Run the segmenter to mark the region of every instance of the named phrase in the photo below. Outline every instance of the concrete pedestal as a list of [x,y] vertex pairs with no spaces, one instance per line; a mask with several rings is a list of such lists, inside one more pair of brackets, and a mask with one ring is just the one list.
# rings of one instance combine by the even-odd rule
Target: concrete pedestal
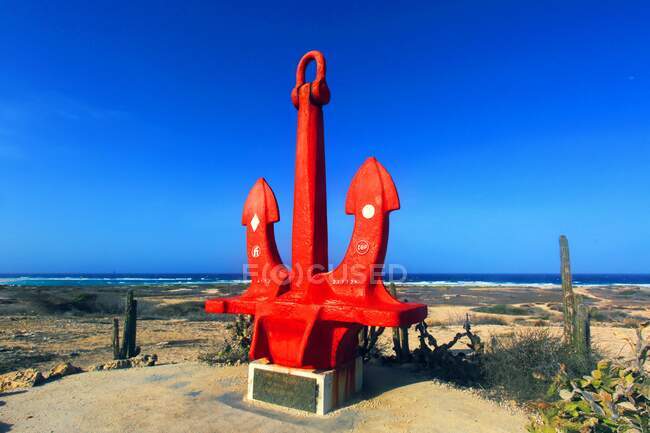
[[362,389],[363,381],[363,363],[360,357],[333,370],[311,370],[285,367],[269,363],[266,359],[255,360],[249,364],[247,398],[252,401],[259,401],[285,407],[323,415],[338,407]]

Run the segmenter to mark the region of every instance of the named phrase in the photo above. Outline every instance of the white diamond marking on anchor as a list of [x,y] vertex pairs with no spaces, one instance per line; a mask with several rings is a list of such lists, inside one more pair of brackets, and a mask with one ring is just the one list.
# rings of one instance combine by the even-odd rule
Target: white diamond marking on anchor
[[255,232],[259,225],[260,221],[259,216],[258,218],[257,214],[254,214],[254,215],[250,222],[252,230]]

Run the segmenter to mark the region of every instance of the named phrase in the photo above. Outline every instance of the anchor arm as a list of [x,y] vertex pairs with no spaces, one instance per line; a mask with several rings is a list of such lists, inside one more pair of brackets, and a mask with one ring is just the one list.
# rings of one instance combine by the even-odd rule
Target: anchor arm
[[242,225],[246,225],[247,241],[247,252],[249,271],[251,278],[251,285],[245,296],[250,294],[258,298],[273,298],[279,295],[286,283],[288,272],[282,263],[276,244],[273,224],[279,221],[280,217],[276,198],[272,190],[265,180],[261,178],[255,183],[246,200],[242,217]]
[[386,170],[375,158],[371,157],[367,159],[357,172],[351,184],[346,200],[346,213],[355,215],[355,224],[351,240],[343,260],[329,275],[328,279],[333,292],[343,296],[361,297],[368,295],[370,290],[377,284],[381,284],[381,271],[385,258],[388,238],[389,212],[399,209],[400,205],[398,195],[392,179]]
[[270,301],[286,291],[287,287],[288,272],[282,263],[275,241],[273,224],[280,219],[276,198],[273,191],[262,177],[254,185],[250,191],[244,206],[241,224],[246,226],[247,240],[248,271],[251,278],[251,284],[244,294],[237,298],[207,300],[206,305],[206,311],[213,313],[224,313],[255,314],[256,302]]

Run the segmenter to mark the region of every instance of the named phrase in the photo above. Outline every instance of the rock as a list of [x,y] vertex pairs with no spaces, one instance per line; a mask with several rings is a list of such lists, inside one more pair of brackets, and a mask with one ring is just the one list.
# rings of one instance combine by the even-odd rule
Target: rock
[[114,360],[104,364],[99,364],[89,368],[89,371],[99,371],[119,369],[130,368],[131,366],[129,360]]
[[37,386],[45,382],[45,378],[40,371],[33,369],[28,369],[5,374],[0,377],[0,392],[5,392],[13,389],[31,387]]
[[157,357],[156,353],[151,355],[140,355],[130,359],[132,367],[145,367],[154,366],[157,361]]
[[157,361],[157,357],[156,353],[151,355],[139,355],[135,357],[127,359],[119,360],[114,360],[104,364],[100,364],[90,367],[88,371],[102,371],[107,370],[122,369],[134,367],[136,368],[154,366]]
[[66,363],[59,364],[52,368],[46,376],[46,380],[49,381],[56,380],[66,376],[79,373],[83,371],[82,369],[78,367],[66,362]]

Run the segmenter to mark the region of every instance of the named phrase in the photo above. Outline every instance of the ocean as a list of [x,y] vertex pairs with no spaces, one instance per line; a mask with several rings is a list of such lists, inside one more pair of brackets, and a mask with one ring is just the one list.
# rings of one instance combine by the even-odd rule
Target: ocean
[[[167,286],[192,285],[243,284],[248,282],[242,274],[214,273],[198,274],[189,274],[0,274],[0,284],[16,286],[84,286],[146,285]],[[561,281],[559,274],[489,274],[467,273],[450,274],[440,273],[413,273],[406,276],[393,276],[392,280],[399,285],[439,286],[460,285],[487,286],[501,285],[506,286],[551,286],[560,285]],[[573,281],[575,286],[603,286],[632,285],[650,287],[650,274],[573,274]]]

